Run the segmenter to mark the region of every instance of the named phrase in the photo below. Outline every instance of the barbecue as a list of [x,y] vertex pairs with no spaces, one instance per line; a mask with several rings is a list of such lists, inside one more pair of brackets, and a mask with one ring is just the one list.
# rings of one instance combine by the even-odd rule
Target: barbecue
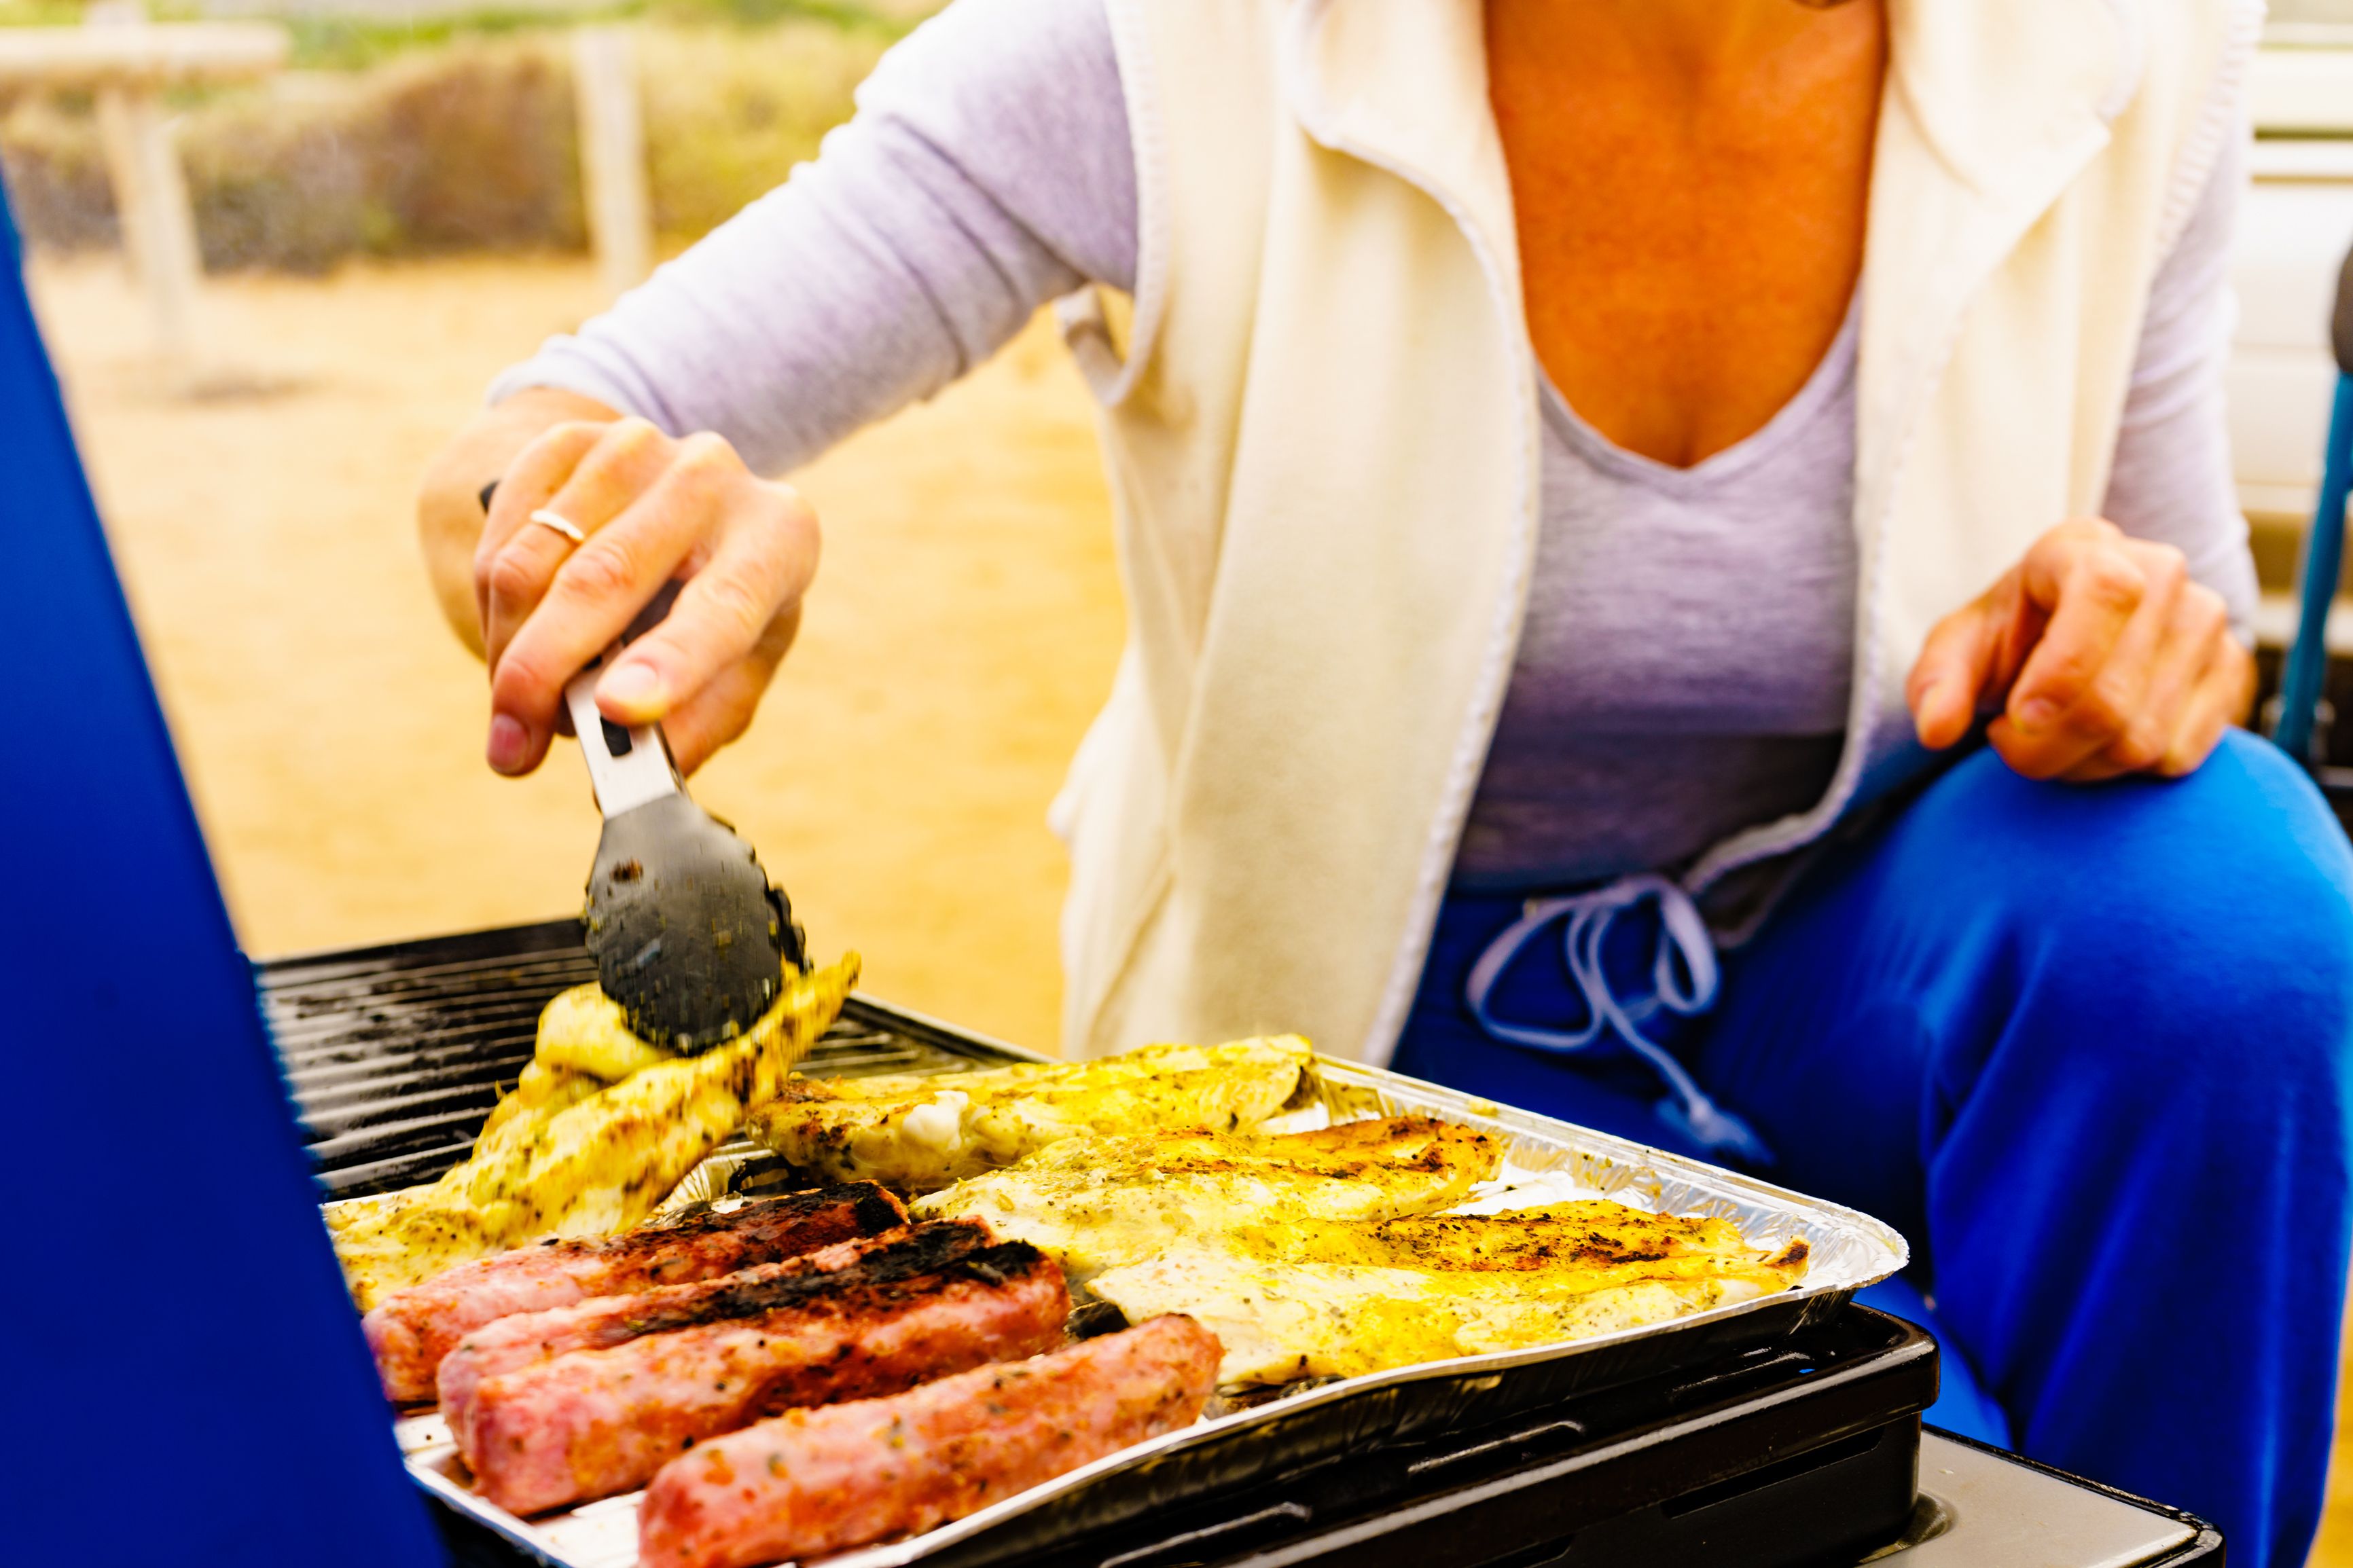
[[[1116,1563],[1126,1568],[1279,1554],[1287,1563],[1334,1559],[1381,1542],[1423,1563],[1686,1559],[1703,1541],[1746,1540],[1774,1561],[1846,1557],[1886,1538],[1893,1505],[1910,1503],[1910,1533],[1934,1529],[1932,1503],[1912,1500],[1916,1413],[1934,1355],[1915,1333],[1840,1301],[1857,1271],[1852,1257],[1826,1258],[1833,1278],[1584,1353],[1279,1391],[1257,1409],[1231,1399],[1206,1422],[1240,1441],[1191,1442],[1186,1428],[1146,1438],[1152,1474],[1123,1490],[1123,1454],[991,1502],[959,1521],[866,1552],[864,1561]],[[76,1388],[40,1379],[27,1405],[58,1417],[19,1476],[41,1504],[17,1521],[21,1546],[43,1561],[71,1558],[73,1535],[127,1534],[81,1511],[95,1491],[58,1485],[121,1410],[204,1401],[204,1378],[232,1363],[288,1396],[238,1404],[154,1476],[148,1514],[203,1553],[227,1521],[266,1556],[287,1545],[390,1563],[416,1551],[414,1509],[382,1507],[392,1467],[349,1442],[382,1412],[354,1384],[370,1376],[334,1288],[283,1142],[239,1135],[283,1124],[241,986],[233,950],[82,493],[46,379],[37,375],[25,499],[66,524],[30,534],[42,567],[63,563],[36,639],[95,607],[97,633],[65,639],[100,700],[77,701],[74,757],[102,759],[104,773],[70,763],[34,796],[33,823],[84,857],[67,878],[37,862],[26,885],[141,889],[174,940],[156,951],[143,986],[115,988],[90,961],[87,898],[25,923],[28,1037],[70,1040],[118,1012],[110,1032],[137,1047],[130,1083],[174,1112],[137,1145],[148,1173],[182,1183],[207,1223],[193,1247],[157,1234],[156,1268],[183,1286],[184,1308],[124,1334],[119,1310],[77,1305],[37,1324]],[[544,969],[572,972],[579,932],[551,929],[280,967],[265,981],[318,982],[314,1030],[287,1030],[290,1058],[327,1047],[294,1069],[320,1168],[357,1201],[333,1222],[346,1237],[410,1208],[387,1194],[445,1173],[481,1140],[496,1056],[513,1057],[512,1033],[495,1026],[454,1043],[428,1003],[422,1031],[382,1026],[401,979],[446,962],[464,1007],[475,959],[503,973],[475,992],[542,991],[512,973],[549,954]],[[662,1205],[665,1217],[691,1220],[807,1183],[757,1152],[735,1148],[702,1161]],[[842,1051],[989,1059],[987,1044],[867,1005],[833,1037]],[[2213,1554],[2214,1536],[2191,1521],[2077,1486],[2076,1509],[2139,1526],[2128,1561]],[[507,1535],[565,1563],[594,1556],[588,1537],[641,1505],[622,1498]],[[602,1092],[598,1071],[524,1062],[516,1109],[560,1117]],[[1336,1120],[1434,1108],[1377,1075],[1345,1075],[1320,1108]],[[1797,1541],[1753,1507],[1758,1498],[1831,1522]],[[70,1142],[37,1131],[26,1168],[70,1171]],[[2010,1463],[1945,1443],[1932,1451],[1947,1477]],[[374,1030],[392,1049],[346,1053],[350,1094],[335,1104],[336,1050]],[[500,1520],[451,1513],[450,1539],[470,1553]],[[85,1226],[76,1261],[119,1240],[110,1227]],[[251,1476],[219,1462],[274,1448],[278,1462]],[[1509,1124],[1493,1108],[1457,1102],[1434,1109]],[[54,1105],[56,1083],[36,1073],[26,1104]],[[401,1441],[423,1462],[431,1434],[405,1424]],[[298,1227],[235,1225],[273,1209]],[[45,809],[77,792],[102,811]],[[420,1038],[443,1049],[438,1063],[406,1054]],[[253,1271],[248,1290],[221,1289],[240,1266]],[[1661,1189],[1639,1194],[1654,1206],[1690,1201]],[[85,1315],[100,1334],[54,1332]],[[1091,1343],[1126,1344],[1151,1323]],[[173,1072],[174,1053],[202,1071]]]
[[[1268,1406],[1229,1398],[1229,1413],[1271,1418],[1211,1445],[1173,1431],[914,1538],[849,1550],[839,1568],[894,1568],[919,1561],[960,1568],[1215,1568],[1324,1563],[1342,1568],[1533,1568],[1540,1563],[1722,1563],[1726,1568],[1790,1568],[1857,1560],[1880,1544],[1951,1531],[1955,1539],[2033,1509],[2036,1543],[2054,1563],[2188,1563],[2219,1557],[2219,1535],[2200,1521],[1919,1429],[1936,1379],[1936,1346],[1916,1328],[1839,1301],[1816,1272],[1806,1285],[1730,1317],[1705,1317],[1591,1354],[1478,1359],[1462,1373],[1413,1367],[1368,1379],[1372,1400],[1336,1382],[1287,1389]],[[432,1179],[462,1158],[502,1085],[530,1063],[540,1006],[595,974],[574,921],[269,963],[258,976],[323,1192],[348,1202]],[[433,1415],[396,1427],[413,1478],[441,1503],[440,1527],[462,1568],[631,1563],[641,1502],[630,1494],[530,1520],[488,1509],[466,1480],[447,1424]],[[812,1077],[909,1080],[1027,1060],[1014,1048],[852,995],[804,1065]],[[809,1179],[757,1145],[736,1142],[704,1162],[656,1214],[670,1220],[807,1187]],[[1328,1073],[1324,1091],[1355,1115],[1384,1108],[1384,1073]],[[1704,1201],[1672,1179],[1658,1206],[1698,1212]],[[1492,1109],[1438,1092],[1434,1101],[1472,1122]]]
[[[1783,1368],[1792,1336],[1835,1318],[1848,1281],[1895,1265],[1902,1243],[1863,1216],[1815,1205],[1773,1220],[1787,1195],[1697,1165],[1644,1173],[1632,1146],[1556,1147],[1546,1124],[1371,1070],[1323,1062],[1314,1114],[1332,1113],[1332,1126],[1274,1131],[1273,1142],[1296,1142],[1296,1163],[1364,1158],[1384,1146],[1424,1165],[1419,1185],[1347,1212],[1363,1224],[1451,1203],[1497,1167],[1531,1186],[1522,1204],[1545,1194],[1636,1196],[1662,1211],[1716,1211],[1765,1241],[1809,1240],[1814,1253],[1805,1282],[1729,1314],[1704,1314],[1688,1326],[1655,1326],[1575,1355],[1552,1347],[1267,1390],[1228,1389],[1218,1419],[1165,1433],[912,1539],[861,1548],[856,1561],[988,1560],[1145,1526],[1182,1499],[1207,1508],[1280,1476],[1492,1427],[1650,1377],[1702,1375],[1710,1363],[1751,1355],[1751,1368]],[[536,1014],[550,998],[594,975],[572,921],[272,964],[263,988],[326,1189],[350,1200],[427,1178],[464,1153],[467,1134],[530,1057]],[[401,1422],[400,1434],[418,1482],[480,1523],[560,1562],[635,1552],[638,1500],[630,1494],[525,1519],[489,1506],[446,1421],[437,1415]],[[1021,1053],[854,996],[801,1068],[820,1079],[912,1079],[1025,1061]],[[810,1179],[760,1146],[723,1146],[662,1209],[683,1214],[807,1187]],[[1037,1155],[1043,1160],[1099,1135],[1074,1132]],[[1746,1400],[1773,1378],[1751,1374],[1732,1384]],[[629,1354],[624,1344],[568,1359]]]

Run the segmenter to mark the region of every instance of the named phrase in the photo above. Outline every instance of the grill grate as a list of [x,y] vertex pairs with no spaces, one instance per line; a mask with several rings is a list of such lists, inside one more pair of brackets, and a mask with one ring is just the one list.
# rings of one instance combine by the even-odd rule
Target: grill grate
[[[257,986],[320,1183],[332,1197],[361,1196],[433,1180],[462,1160],[499,1096],[532,1058],[538,1013],[556,993],[596,978],[579,921],[565,920],[318,956],[273,960],[256,965]],[[803,1065],[813,1075],[845,1076],[948,1071],[1021,1057],[862,998],[855,998]]]

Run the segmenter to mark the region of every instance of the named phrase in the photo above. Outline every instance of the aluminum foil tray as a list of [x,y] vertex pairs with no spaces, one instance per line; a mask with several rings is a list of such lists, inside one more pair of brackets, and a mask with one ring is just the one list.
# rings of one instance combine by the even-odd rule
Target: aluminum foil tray
[[[1579,1198],[1608,1197],[1651,1212],[1725,1216],[1759,1246],[1802,1237],[1811,1248],[1810,1272],[1797,1289],[1661,1323],[1547,1347],[1456,1359],[1283,1390],[1252,1403],[1221,1403],[1193,1426],[1145,1442],[921,1536],[828,1557],[826,1568],[896,1568],[918,1563],[961,1568],[1018,1561],[1082,1532],[1114,1526],[1179,1500],[1191,1501],[1369,1445],[1478,1426],[1598,1387],[1697,1364],[1771,1342],[1832,1313],[1858,1289],[1899,1270],[1908,1258],[1905,1239],[1880,1220],[1714,1166],[1375,1068],[1321,1058],[1314,1103],[1286,1114],[1271,1130],[1293,1131],[1366,1117],[1419,1112],[1496,1133],[1508,1151],[1501,1178],[1482,1187],[1462,1212],[1495,1212]],[[523,1520],[476,1496],[439,1415],[400,1420],[396,1436],[417,1482],[449,1507],[557,1568],[630,1568],[636,1562],[637,1492]],[[741,1143],[712,1154],[664,1205],[664,1216],[735,1201],[787,1175],[766,1152]],[[954,1051],[954,1034],[943,1026],[866,1003],[864,1014],[898,1016]],[[973,1066],[1033,1055],[968,1037]]]

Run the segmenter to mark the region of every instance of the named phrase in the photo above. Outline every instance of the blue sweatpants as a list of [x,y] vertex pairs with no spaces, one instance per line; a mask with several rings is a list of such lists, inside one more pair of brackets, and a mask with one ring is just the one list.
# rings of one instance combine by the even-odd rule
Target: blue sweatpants
[[[2189,779],[2081,787],[2025,781],[1987,751],[1959,763],[1881,827],[1823,856],[1747,944],[1725,955],[1723,993],[1712,1011],[1663,1034],[1711,1097],[1753,1127],[1773,1153],[1772,1180],[1878,1215],[1910,1238],[1915,1264],[1882,1300],[1938,1331],[1948,1394],[1931,1418],[2000,1437],[2034,1458],[2202,1513],[2224,1528],[2238,1568],[2293,1568],[2309,1548],[2324,1498],[2353,1212],[2353,854],[2309,782],[2271,746],[2238,731]],[[1658,1113],[1659,1079],[1622,1049],[1553,1057],[1491,1040],[1462,1005],[1464,977],[1482,949],[1520,912],[1518,898],[1461,895],[1447,900],[1396,1068],[1667,1148],[1680,1136]],[[1533,944],[1496,993],[1495,1014],[1513,1021],[1582,1021],[1556,944]]]

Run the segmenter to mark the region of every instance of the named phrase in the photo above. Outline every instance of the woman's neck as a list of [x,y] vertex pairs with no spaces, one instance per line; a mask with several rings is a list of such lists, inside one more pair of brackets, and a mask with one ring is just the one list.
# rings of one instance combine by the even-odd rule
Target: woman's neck
[[1694,83],[1743,76],[1765,66],[1784,48],[1806,49],[1830,32],[1852,28],[1870,4],[1806,5],[1795,0],[1538,0],[1525,7],[1538,25],[1548,22],[1580,49],[1615,54],[1620,68]]
[[1578,414],[1621,447],[1685,467],[1755,432],[1802,386],[1836,336],[1861,269],[1872,142],[1885,58],[1882,0],[1822,8],[1784,0],[1488,0],[1490,93],[1515,195],[1527,322],[1540,361]]

